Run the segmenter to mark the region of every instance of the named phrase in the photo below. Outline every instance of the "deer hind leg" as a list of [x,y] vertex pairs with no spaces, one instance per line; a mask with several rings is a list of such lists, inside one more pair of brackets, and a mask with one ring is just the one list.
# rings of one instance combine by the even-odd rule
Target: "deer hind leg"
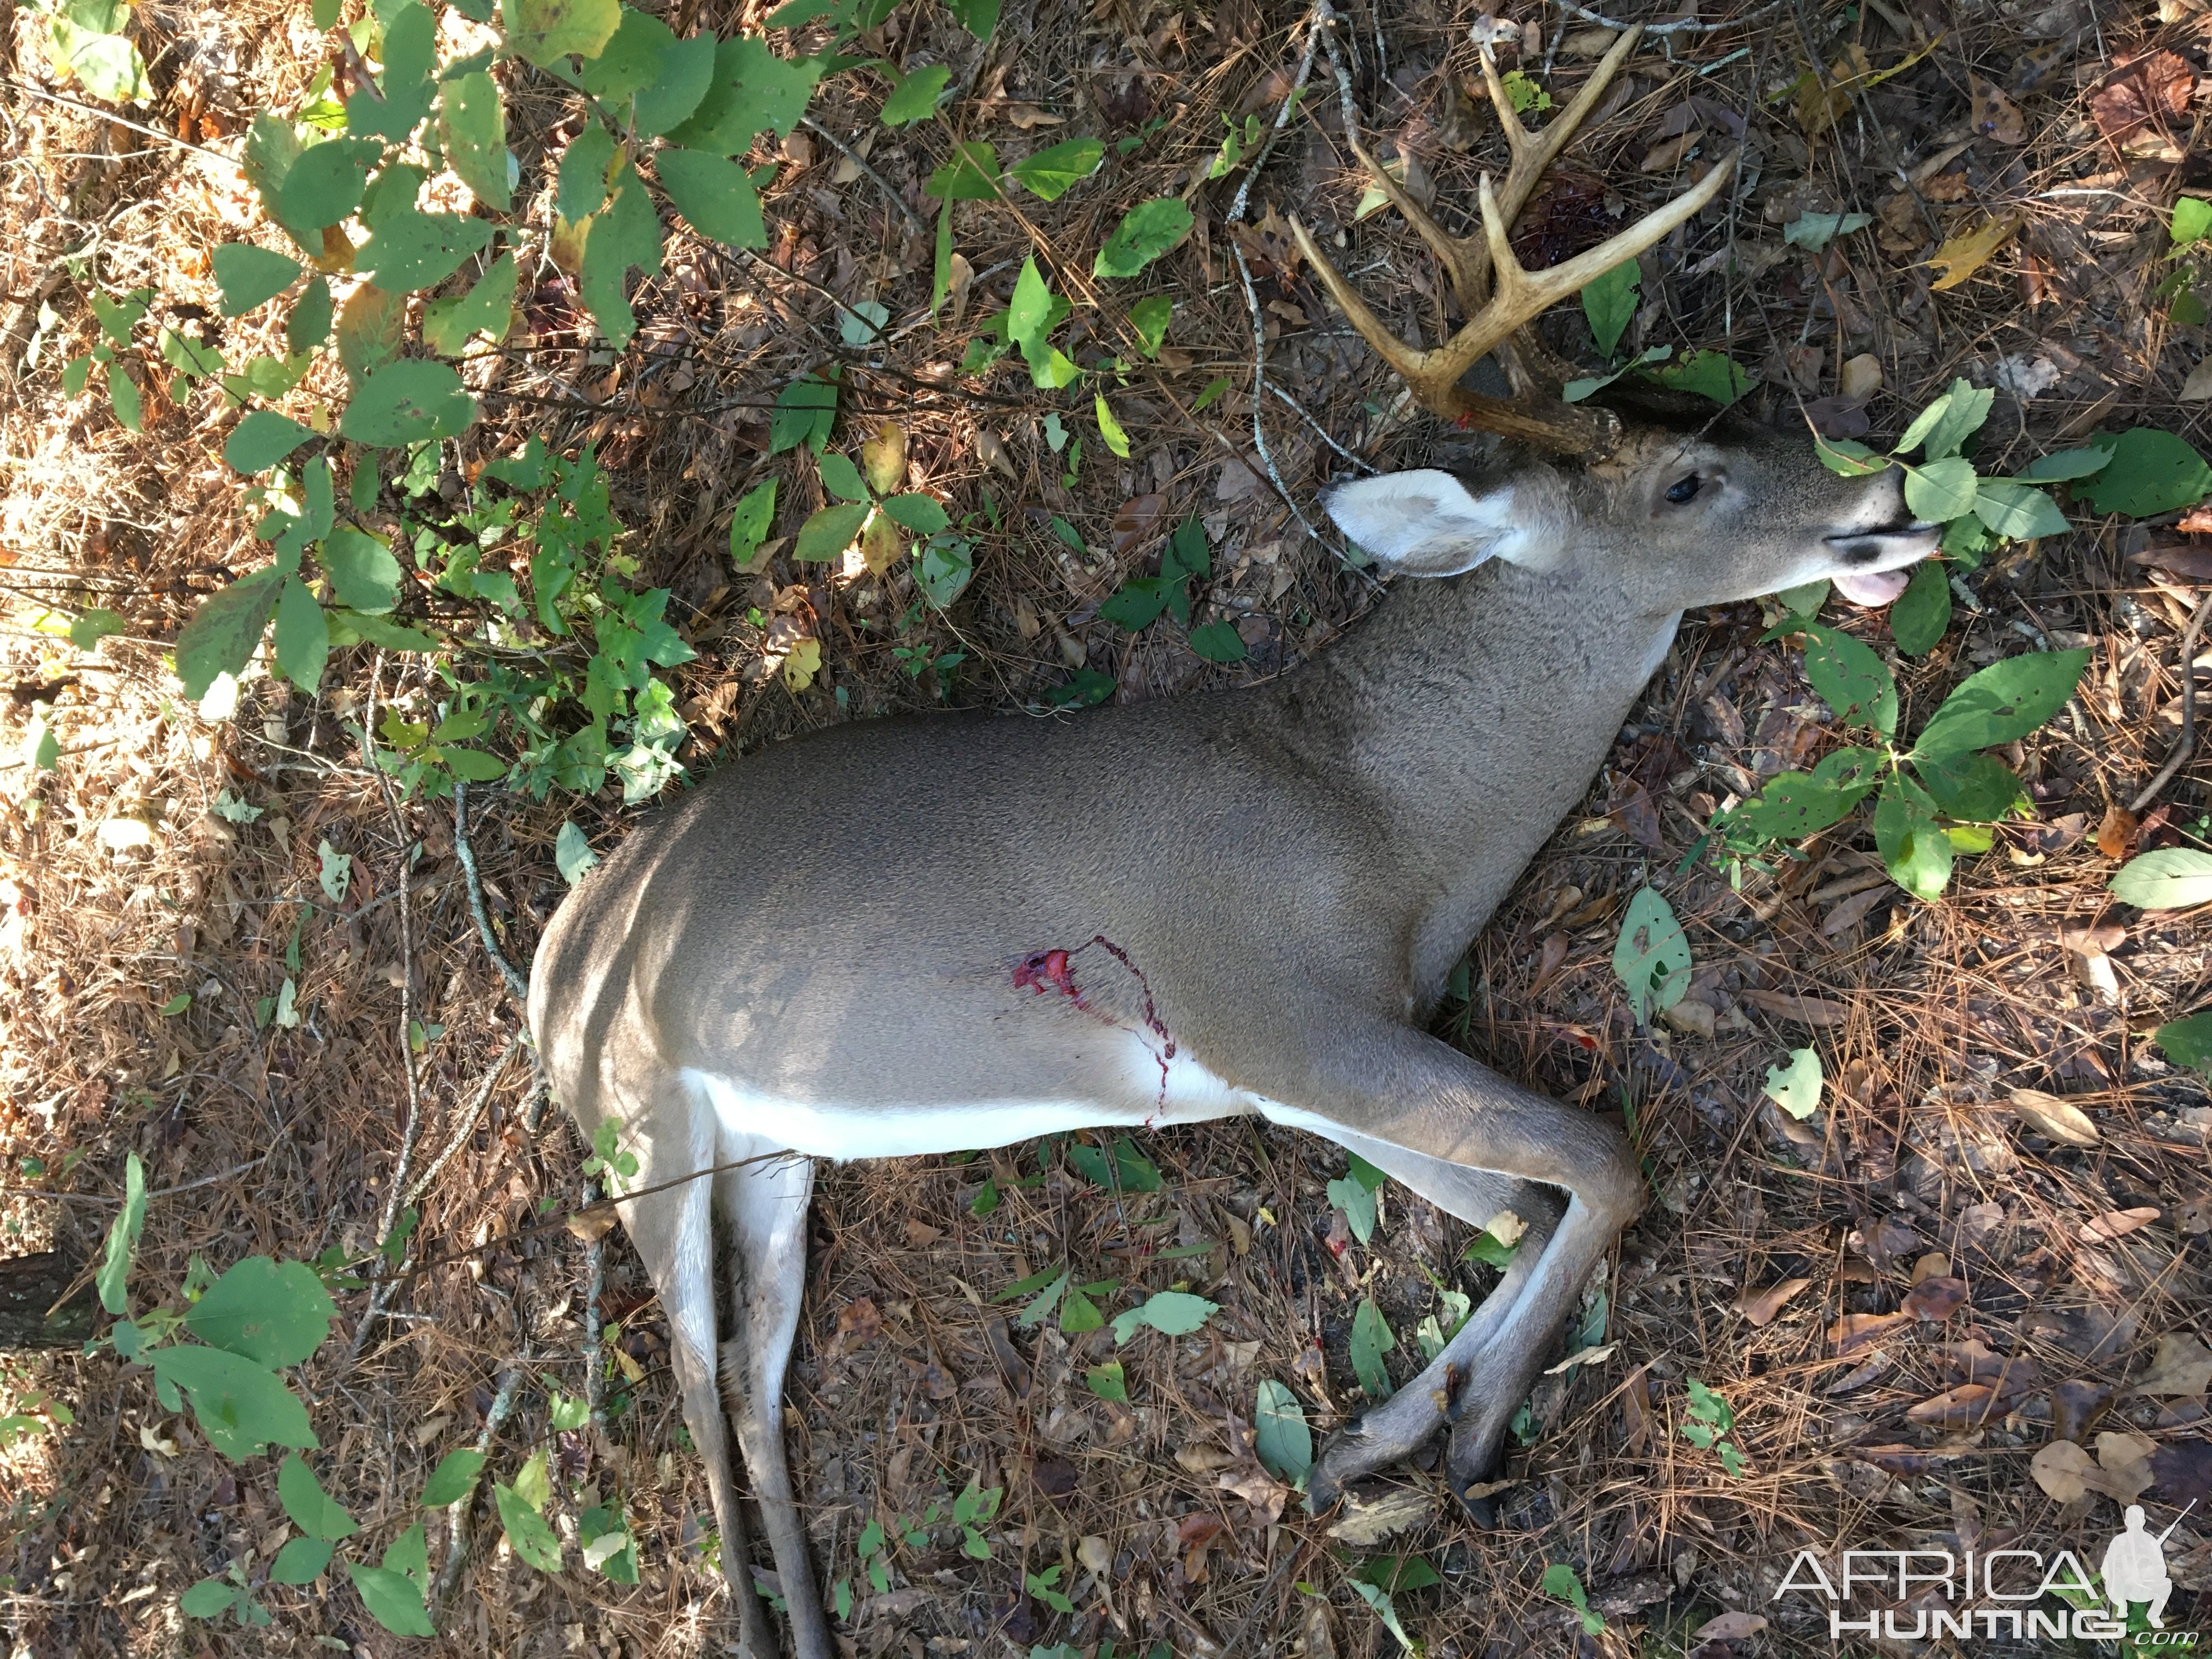
[[[813,1179],[812,1160],[798,1154],[787,1154],[724,1173],[716,1180],[715,1206],[728,1234],[732,1330],[724,1349],[721,1381],[774,1559],[799,1659],[836,1659],[836,1649],[822,1606],[790,1478],[783,1434],[782,1395],[790,1352],[799,1323],[805,1278],[806,1228]],[[749,1136],[725,1136],[721,1159],[729,1162],[779,1152],[777,1143]]]
[[[627,1184],[634,1190],[683,1182],[644,1200],[618,1206],[625,1228],[659,1296],[670,1329],[672,1365],[678,1382],[685,1422],[705,1468],[719,1534],[721,1567],[735,1600],[744,1659],[776,1659],[778,1649],[765,1606],[751,1589],[749,1538],[731,1463],[727,1427],[716,1384],[717,1328],[711,1178],[685,1179],[713,1166],[717,1149],[714,1117],[686,1100],[670,1098],[625,1112],[622,1144],[639,1156],[640,1170]],[[679,1086],[672,1082],[662,1086],[672,1094]]]
[[1310,1486],[1317,1509],[1334,1500],[1342,1486],[1410,1455],[1459,1413],[1467,1399],[1470,1361],[1487,1348],[1521,1299],[1559,1218],[1561,1205],[1550,1189],[1492,1171],[1455,1166],[1350,1132],[1331,1131],[1330,1137],[1455,1218],[1480,1229],[1509,1210],[1528,1225],[1510,1266],[1435,1360],[1389,1400],[1369,1409],[1331,1438],[1316,1463]]

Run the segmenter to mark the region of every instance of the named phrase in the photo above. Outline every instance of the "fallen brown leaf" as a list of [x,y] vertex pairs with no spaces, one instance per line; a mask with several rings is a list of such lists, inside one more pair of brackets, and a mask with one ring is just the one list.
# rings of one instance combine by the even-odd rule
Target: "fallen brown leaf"
[[1992,220],[1973,230],[1948,239],[1930,258],[1929,264],[1942,267],[1942,274],[1929,283],[1932,291],[1948,290],[1963,283],[1978,270],[2018,228],[2021,222],[2015,219]]
[[2174,1209],[2174,1223],[2178,1231],[2187,1236],[2198,1237],[2212,1232],[2212,1195],[2200,1195],[2181,1201]]
[[2072,1441],[2054,1440],[2039,1449],[2031,1460],[2029,1473],[2045,1494],[2059,1503],[2071,1503],[2083,1497],[2089,1490],[2103,1490],[2102,1474],[2086,1450]]
[[1764,1328],[1771,1323],[1784,1305],[1812,1283],[1808,1279],[1791,1279],[1755,1292],[1747,1291],[1738,1297],[1732,1308],[1755,1328]]
[[1834,1346],[1837,1357],[1843,1357],[1912,1322],[1912,1316],[1902,1312],[1886,1314],[1844,1314],[1828,1330],[1828,1339]]
[[2028,136],[2025,118],[2017,104],[1996,84],[1974,77],[1972,82],[1972,121],[1976,131],[2007,145],[2016,146],[2026,143]]
[[1841,1026],[1847,1023],[1850,1009],[1844,1004],[1826,999],[1757,989],[1746,989],[1737,994],[1745,1000],[1769,1012],[1805,1026],[1816,1029]]
[[1409,1488],[1400,1488],[1387,1492],[1370,1502],[1348,1492],[1345,1497],[1345,1516],[1328,1528],[1328,1535],[1356,1547],[1370,1547],[1426,1519],[1434,1511],[1435,1502],[1429,1493]]
[[2124,857],[2137,830],[2137,820],[2133,814],[2114,803],[2107,805],[2095,836],[2095,843],[2100,852],[2106,858],[2117,860]]
[[1133,497],[1121,503],[1111,520],[1112,550],[1116,558],[1126,558],[1157,533],[1165,513],[1165,497],[1157,493]]
[[2101,1137],[2096,1125],[2080,1109],[2058,1097],[2038,1090],[2014,1090],[2009,1102],[2013,1110],[2027,1123],[2053,1140],[2074,1146],[2096,1146]]
[[881,1316],[876,1304],[870,1297],[861,1297],[852,1301],[840,1312],[832,1337],[827,1346],[830,1357],[837,1357],[852,1352],[874,1340],[881,1334]]
[[1954,1388],[1911,1407],[1906,1411],[1907,1420],[1921,1425],[1957,1430],[1980,1426],[1997,1407],[1996,1391],[1986,1384],[1969,1383]]
[[2118,66],[2089,96],[2090,113],[2101,135],[2114,144],[2146,153],[2172,146],[2166,123],[2185,117],[2196,77],[2185,59],[2169,51],[2159,51],[2130,59],[2120,58]]
[[2101,1432],[2096,1437],[2097,1457],[2104,1475],[2106,1492],[2122,1504],[2130,1503],[2157,1479],[2148,1461],[2158,1449],[2156,1443],[2140,1434],[2124,1431]]
[[2077,1441],[2109,1407],[2116,1396],[2116,1389],[2077,1378],[2063,1380],[2051,1389],[2053,1434],[2058,1437]]
[[1968,1301],[1969,1291],[1964,1281],[1955,1278],[1936,1276],[1917,1285],[1902,1301],[1901,1310],[1918,1320],[1937,1323],[1948,1319]]
[[2131,1385],[2135,1393],[2166,1396],[2202,1396],[2212,1384],[2212,1352],[2193,1335],[2186,1333],[2173,1333],[2160,1337],[2150,1370]]
[[2162,1212],[2156,1207],[2144,1206],[2121,1212],[2109,1212],[2093,1219],[2079,1230],[2079,1237],[2085,1243],[2103,1243],[2116,1239],[2141,1228],[2159,1218]]

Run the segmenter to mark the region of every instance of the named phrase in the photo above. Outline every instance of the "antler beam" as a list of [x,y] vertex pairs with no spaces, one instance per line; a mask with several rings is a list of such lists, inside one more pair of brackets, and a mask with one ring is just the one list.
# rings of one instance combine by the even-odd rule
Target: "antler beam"
[[[1483,176],[1480,196],[1481,235],[1461,240],[1449,235],[1370,155],[1348,118],[1350,144],[1378,185],[1443,263],[1468,322],[1446,344],[1426,350],[1402,343],[1360,299],[1296,217],[1291,220],[1293,236],[1328,293],[1358,332],[1408,384],[1421,405],[1441,416],[1564,453],[1601,453],[1617,441],[1618,423],[1607,410],[1535,396],[1537,378],[1528,364],[1550,356],[1524,330],[1541,312],[1662,239],[1710,203],[1731,175],[1740,151],[1723,156],[1693,189],[1586,252],[1535,274],[1524,270],[1509,248],[1506,232],[1529,200],[1543,172],[1587,118],[1641,35],[1632,28],[1612,47],[1576,99],[1540,133],[1530,134],[1514,112],[1487,46],[1481,50],[1486,82],[1512,155],[1502,186]],[[1517,396],[1510,402],[1467,392],[1457,384],[1476,362],[1494,350],[1504,359]]]

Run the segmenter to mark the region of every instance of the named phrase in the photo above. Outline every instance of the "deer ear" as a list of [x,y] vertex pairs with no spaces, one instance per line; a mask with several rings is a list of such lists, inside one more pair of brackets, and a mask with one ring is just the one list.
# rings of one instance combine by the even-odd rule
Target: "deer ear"
[[1516,510],[1516,486],[1509,483],[1475,495],[1450,473],[1435,470],[1416,470],[1354,480],[1335,487],[1324,497],[1324,509],[1346,536],[1389,569],[1417,576],[1440,577],[1462,573],[1493,556],[1520,563],[1535,552],[1541,529],[1527,511]]

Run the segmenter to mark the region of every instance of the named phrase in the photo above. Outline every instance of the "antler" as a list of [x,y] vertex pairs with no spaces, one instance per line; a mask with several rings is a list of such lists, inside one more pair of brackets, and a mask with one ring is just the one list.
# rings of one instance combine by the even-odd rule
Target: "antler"
[[[1505,234],[1526,204],[1543,172],[1585,119],[1640,38],[1641,27],[1626,30],[1570,105],[1540,133],[1532,134],[1518,121],[1487,46],[1480,50],[1486,82],[1512,155],[1502,188],[1484,174],[1480,187],[1481,235],[1461,240],[1449,235],[1370,155],[1346,111],[1350,145],[1380,188],[1443,263],[1468,322],[1447,343],[1429,350],[1406,344],[1384,325],[1324,255],[1301,222],[1291,219],[1292,234],[1327,290],[1358,332],[1409,385],[1420,404],[1437,415],[1566,454],[1603,453],[1618,440],[1618,421],[1607,410],[1541,395],[1545,378],[1530,367],[1556,361],[1526,329],[1540,313],[1660,240],[1711,202],[1733,171],[1738,151],[1723,157],[1696,187],[1598,246],[1564,263],[1532,274],[1522,266],[1510,249]],[[1477,361],[1498,350],[1517,395],[1507,401],[1465,391],[1457,383]]]

